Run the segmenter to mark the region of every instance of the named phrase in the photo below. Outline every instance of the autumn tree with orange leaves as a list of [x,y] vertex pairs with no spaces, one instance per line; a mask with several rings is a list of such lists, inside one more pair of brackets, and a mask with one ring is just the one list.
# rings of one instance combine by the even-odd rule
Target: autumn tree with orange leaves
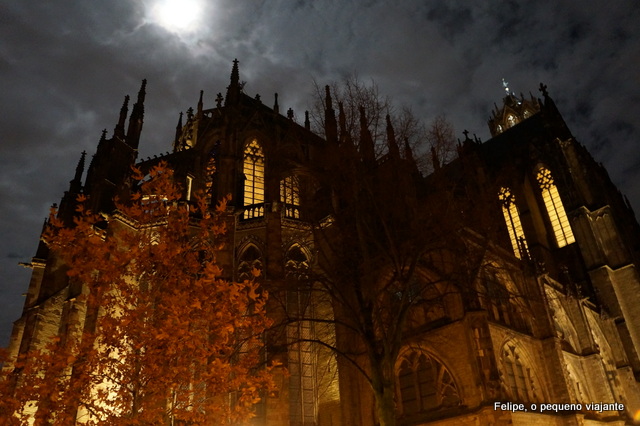
[[110,215],[98,215],[84,208],[87,200],[80,198],[73,227],[66,227],[53,211],[43,237],[56,260],[55,268],[68,276],[68,283],[78,295],[73,302],[57,337],[6,365],[1,387],[0,416],[10,423],[24,424],[35,419],[35,424],[100,424],[119,425],[227,424],[248,420],[261,394],[271,388],[273,369],[263,364],[261,334],[270,324],[265,311],[266,295],[254,282],[234,283],[223,280],[216,259],[224,229],[222,218],[227,203],[224,199],[212,214],[204,198],[195,196],[192,203],[181,201],[181,190],[174,182],[172,171],[165,164],[154,168],[145,176],[138,170],[134,173],[138,183],[127,200],[116,200],[116,211]]

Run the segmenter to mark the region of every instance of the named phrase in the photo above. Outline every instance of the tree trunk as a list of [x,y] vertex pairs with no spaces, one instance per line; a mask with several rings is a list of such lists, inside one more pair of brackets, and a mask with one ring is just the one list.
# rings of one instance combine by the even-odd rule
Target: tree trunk
[[382,387],[381,391],[375,391],[375,409],[378,420],[380,426],[396,426],[396,415],[393,386],[389,385],[386,385]]
[[394,383],[394,362],[391,361],[392,357],[388,355],[383,355],[370,353],[370,360],[372,368],[371,373],[371,382],[374,394],[375,408],[375,412],[379,426],[396,426],[395,390]]

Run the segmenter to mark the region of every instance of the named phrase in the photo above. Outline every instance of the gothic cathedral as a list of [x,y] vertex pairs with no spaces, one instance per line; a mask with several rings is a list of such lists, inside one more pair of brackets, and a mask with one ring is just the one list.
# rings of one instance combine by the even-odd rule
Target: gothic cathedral
[[[392,364],[395,416],[398,425],[452,425],[551,424],[562,425],[631,424],[640,417],[640,228],[629,203],[613,184],[606,171],[572,135],[545,86],[540,85],[541,98],[518,96],[508,92],[489,120],[491,139],[484,142],[467,137],[457,145],[457,159],[442,165],[434,154],[432,172],[426,177],[417,170],[410,146],[396,143],[389,122],[386,147],[377,153],[361,140],[357,145],[364,165],[377,170],[397,184],[412,181],[418,201],[444,182],[456,182],[455,196],[467,200],[462,209],[467,243],[483,248],[482,267],[467,272],[470,284],[484,291],[409,296],[430,302],[407,319],[401,345]],[[345,348],[350,335],[339,327],[320,327],[312,318],[337,319],[346,311],[287,284],[306,280],[323,261],[311,222],[323,217],[323,226],[331,227],[331,208],[318,203],[341,205],[334,195],[323,193],[322,186],[303,173],[301,165],[325,160],[328,145],[345,146],[343,110],[337,117],[327,88],[323,138],[312,132],[308,113],[302,125],[296,123],[292,110],[281,116],[276,95],[273,107],[244,92],[235,60],[225,97],[220,92],[212,108],[204,108],[202,91],[196,108],[180,114],[171,152],[141,160],[137,156],[144,115],[145,80],[129,115],[127,95],[111,138],[104,131],[85,175],[85,153],[59,205],[59,217],[71,224],[77,195],[85,195],[94,211],[108,214],[114,210],[113,198],[128,189],[131,165],[147,170],[161,161],[167,162],[183,185],[186,202],[195,191],[203,191],[213,201],[230,193],[228,233],[219,261],[228,279],[239,281],[250,278],[254,269],[261,270],[260,283],[280,298],[282,311],[292,317],[304,310],[314,314],[286,325],[266,338],[266,350],[288,370],[278,378],[278,390],[262,397],[251,424],[270,426],[372,426],[379,423],[371,388],[360,370],[326,347]],[[57,271],[47,248],[42,242],[31,262],[33,271],[22,315],[14,324],[5,371],[12,368],[11,360],[63,332],[73,316],[76,291]]]

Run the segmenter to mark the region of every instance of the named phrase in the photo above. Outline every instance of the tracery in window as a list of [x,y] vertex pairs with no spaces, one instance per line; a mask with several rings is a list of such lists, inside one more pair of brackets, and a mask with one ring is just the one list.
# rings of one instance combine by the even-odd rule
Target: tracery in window
[[528,248],[522,226],[518,209],[515,201],[515,197],[509,188],[502,187],[499,192],[499,199],[502,205],[502,210],[509,234],[512,246],[515,256],[521,259],[527,256]]
[[450,372],[438,361],[423,352],[414,351],[407,354],[401,358],[397,379],[400,396],[400,411],[404,416],[437,409],[457,406],[461,402],[457,388]]
[[[445,318],[447,315],[447,307],[445,301],[445,294],[447,294],[447,290],[439,288],[436,284],[432,284],[423,289],[421,295],[426,302],[417,304],[415,311],[421,313],[423,318],[420,319],[422,325]],[[410,286],[408,290],[412,290]]]
[[246,280],[252,280],[254,276],[252,272],[255,269],[261,271],[263,270],[262,255],[259,249],[254,245],[249,245],[242,253],[239,259],[237,273],[238,271],[238,281],[242,282]]
[[507,117],[507,127],[513,127],[516,123],[517,121],[515,116],[511,114],[510,113]]
[[[288,365],[290,378],[289,385],[290,418],[291,424],[302,425],[309,425],[316,424],[318,389],[317,363],[318,355],[318,347],[312,342],[316,337],[316,331],[313,321],[303,318],[315,318],[315,305],[312,301],[311,293],[301,288],[293,288],[287,291],[287,313],[290,318],[299,318],[287,325],[287,337],[289,346],[288,355]],[[295,242],[287,251],[285,257],[285,274],[290,283],[294,285],[309,278],[310,261],[306,250]]]
[[549,170],[545,168],[540,168],[537,174],[537,180],[540,187],[547,212],[558,247],[563,247],[576,241],[575,240],[572,230],[556,186]]
[[289,218],[300,219],[300,195],[299,180],[297,176],[292,175],[286,177],[280,181],[280,200],[284,207],[285,217]]
[[303,249],[297,244],[293,244],[286,253],[285,262],[285,274],[287,278],[291,278],[299,280],[303,280],[308,278],[310,265],[309,258]]
[[482,281],[482,286],[480,290],[480,306],[487,311],[490,321],[497,322],[515,330],[528,334],[532,331],[530,323],[526,318],[530,317],[530,312],[519,296],[519,292],[512,281],[505,274],[498,271],[492,267],[488,267],[481,273]]
[[535,402],[539,400],[537,393],[535,376],[530,367],[524,361],[515,346],[510,344],[505,344],[502,350],[501,356],[502,372],[502,382],[505,389],[513,401],[530,402]]
[[257,140],[253,139],[246,147],[244,151],[243,163],[244,183],[244,203],[245,211],[243,217],[246,219],[260,217],[264,215],[264,209],[263,204],[265,200],[264,190],[265,186],[264,175],[265,159],[263,151]]

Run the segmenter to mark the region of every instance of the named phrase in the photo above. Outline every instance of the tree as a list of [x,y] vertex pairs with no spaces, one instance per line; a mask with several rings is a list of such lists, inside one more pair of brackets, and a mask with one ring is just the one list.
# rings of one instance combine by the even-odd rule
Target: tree
[[223,280],[215,259],[221,247],[226,199],[211,213],[204,197],[196,195],[190,203],[183,201],[181,189],[175,184],[172,171],[164,163],[144,174],[135,169],[137,184],[128,196],[116,201],[116,209],[111,215],[98,215],[84,208],[87,199],[80,197],[73,226],[67,227],[53,210],[43,237],[56,259],[55,268],[68,276],[68,284],[76,297],[56,337],[14,360],[2,384],[5,388],[0,408],[4,416],[19,425],[34,417],[36,424],[73,424],[76,419],[89,424],[226,424],[247,419],[261,394],[272,386],[272,368],[265,368],[261,355],[262,333],[270,324],[265,311],[267,292],[259,290],[255,282],[234,283]]
[[[376,88],[365,88],[352,79],[337,95],[337,106],[328,85],[322,103],[324,116],[316,120],[324,125],[326,141],[325,152],[305,167],[320,189],[308,207],[307,217],[311,217],[315,247],[318,253],[318,264],[306,285],[317,304],[328,303],[333,306],[334,317],[313,317],[309,313],[290,318],[294,321],[314,321],[319,325],[336,326],[337,338],[334,342],[318,337],[315,342],[334,351],[343,367],[359,373],[371,389],[377,421],[383,426],[396,425],[396,363],[402,348],[411,342],[411,334],[428,322],[425,318],[447,320],[437,309],[448,304],[463,313],[465,303],[476,304],[481,290],[476,287],[477,278],[486,262],[487,240],[467,229],[469,211],[467,177],[461,175],[458,180],[439,172],[423,179],[413,156],[412,145],[430,143],[418,120],[393,117],[393,110],[388,100],[379,98]],[[444,403],[454,405],[461,402],[455,395],[450,395]],[[442,122],[437,122],[432,130],[448,131]],[[406,123],[396,135],[394,123]],[[407,135],[419,138],[424,139],[410,142]]]
[[430,152],[428,154],[431,163],[427,165],[427,171],[432,172],[453,160],[456,152],[454,128],[444,115],[438,115],[430,124],[427,131],[426,140],[428,143]]

